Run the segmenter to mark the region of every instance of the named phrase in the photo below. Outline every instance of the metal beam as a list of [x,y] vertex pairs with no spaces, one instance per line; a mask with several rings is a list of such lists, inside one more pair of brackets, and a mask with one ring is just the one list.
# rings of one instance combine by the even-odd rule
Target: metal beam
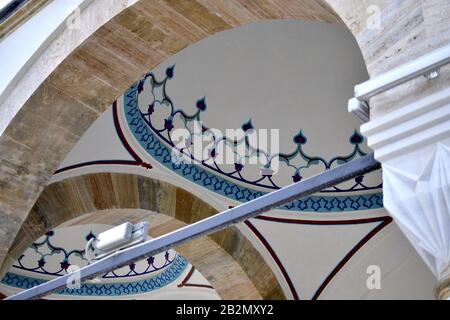
[[[258,198],[179,229],[130,248],[125,249],[92,264],[78,270],[80,281],[90,279],[135,261],[147,258],[188,241],[211,233],[256,216],[264,212],[295,200],[315,193],[321,190],[380,168],[380,164],[374,159],[373,155],[368,155],[361,158],[347,163],[335,168],[262,196]],[[71,273],[57,278],[9,297],[5,300],[18,300],[35,299],[65,288],[73,276]]]

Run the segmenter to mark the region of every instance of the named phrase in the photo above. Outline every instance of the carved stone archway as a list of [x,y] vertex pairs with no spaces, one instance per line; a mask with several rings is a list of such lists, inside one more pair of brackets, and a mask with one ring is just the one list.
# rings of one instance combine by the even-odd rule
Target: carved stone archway
[[[258,0],[251,3],[244,0],[189,1],[189,6],[182,0],[142,0],[125,9],[96,31],[85,41],[68,55],[49,76],[36,82],[34,87],[20,82],[15,88],[18,94],[29,98],[25,104],[21,104],[14,110],[19,110],[0,138],[0,263],[4,260],[18,232],[36,201],[57,167],[94,120],[133,82],[142,74],[170,56],[187,46],[217,32],[255,21],[270,19],[309,19],[347,25],[355,36],[362,51],[369,73],[373,76],[416,57],[424,52],[449,40],[450,19],[442,13],[450,6],[446,0],[436,0],[424,2],[419,0],[393,1],[375,0],[371,2],[343,0],[313,1]],[[432,87],[425,80],[412,83],[379,96],[371,104],[371,116],[377,116],[402,106],[407,102],[424,96],[445,86],[449,77],[450,71],[446,68]],[[378,29],[368,22],[370,5],[381,22]],[[0,111],[10,111],[7,104]]]
[[[113,173],[97,173],[74,177],[51,184],[44,189],[21,228],[9,252],[1,273],[6,273],[11,264],[37,239],[47,231],[75,219],[82,219],[86,214],[104,215],[101,221],[111,223],[120,220],[117,214],[123,214],[122,219],[133,221],[136,217],[131,210],[156,212],[171,217],[173,221],[164,232],[169,232],[176,228],[192,223],[217,213],[215,209],[189,192],[166,182],[146,177],[129,174]],[[283,291],[271,269],[260,254],[236,227],[231,227],[186,245],[180,246],[180,251],[211,283],[223,298],[272,299],[285,299]],[[150,227],[150,234],[157,235],[161,234],[161,226],[157,232]]]

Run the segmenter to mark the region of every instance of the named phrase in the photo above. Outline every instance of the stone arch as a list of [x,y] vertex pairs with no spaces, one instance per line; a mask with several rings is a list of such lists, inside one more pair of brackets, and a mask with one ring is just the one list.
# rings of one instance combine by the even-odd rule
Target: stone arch
[[[244,1],[234,0],[207,2],[201,0],[190,1],[188,7],[183,7],[183,1],[172,0],[160,1],[139,0],[136,4],[124,9],[93,33],[58,65],[45,80],[41,78],[35,87],[20,82],[15,89],[21,96],[31,96],[25,104],[20,103],[19,110],[0,138],[0,236],[0,263],[3,261],[17,233],[37,199],[59,164],[94,120],[134,81],[143,73],[188,45],[217,32],[243,24],[266,19],[283,19],[287,18],[317,20],[340,24],[345,23],[351,30],[358,42],[371,76],[411,59],[448,40],[449,36],[441,36],[443,30],[448,27],[447,16],[438,14],[441,6],[448,6],[444,0],[437,0],[425,5],[421,0],[413,0],[389,3],[385,1],[371,1],[372,5],[378,6],[383,24],[381,29],[367,27],[367,6],[364,1],[317,0],[299,1],[293,2],[258,0],[250,4]],[[405,88],[393,90],[387,97],[382,94],[371,106],[373,115],[378,113],[377,101],[381,100],[384,109],[399,107],[398,101],[416,91],[426,94],[428,88],[426,82],[415,83]],[[12,112],[7,104],[0,112]],[[437,81],[444,84],[448,75]]]
[[[43,191],[30,212],[12,245],[2,271],[6,272],[8,268],[33,242],[47,231],[71,220],[81,218],[88,214],[105,215],[106,222],[111,212],[131,209],[154,212],[166,215],[178,223],[172,224],[174,228],[192,223],[217,213],[216,209],[184,189],[162,181],[137,175],[120,173],[96,173],[78,176],[50,184]],[[181,246],[181,253],[206,276],[223,298],[242,298],[285,299],[283,291],[271,269],[260,254],[236,227],[230,227],[203,238],[192,245]],[[218,271],[222,266],[228,268],[230,272],[212,273],[208,268]],[[198,246],[204,248],[200,255]],[[126,213],[133,219],[132,214]],[[166,232],[173,231],[166,228]],[[234,278],[227,281],[227,277]],[[152,233],[152,225],[149,232]]]
[[[174,0],[158,1],[141,0],[123,10],[93,33],[67,56],[45,79],[38,79],[39,85],[35,91],[32,86],[19,83],[14,90],[19,91],[19,96],[30,96],[27,102],[23,105],[0,137],[0,175],[2,179],[0,186],[0,264],[4,260],[12,242],[38,197],[62,160],[93,122],[118,96],[144,73],[165,59],[189,45],[217,32],[255,21],[271,19],[296,18],[324,21],[341,24],[339,17],[322,0],[276,5],[273,1],[259,0],[251,5],[241,0],[220,2],[210,6],[199,1],[190,1],[189,7],[184,7],[186,2]],[[10,102],[3,111],[11,112]]]

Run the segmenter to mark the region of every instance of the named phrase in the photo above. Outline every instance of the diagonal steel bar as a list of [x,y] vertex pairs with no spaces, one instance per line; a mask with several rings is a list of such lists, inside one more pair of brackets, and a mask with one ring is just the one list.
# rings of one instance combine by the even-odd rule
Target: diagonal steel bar
[[[115,253],[101,260],[78,270],[80,281],[90,279],[135,261],[147,258],[188,241],[214,232],[225,228],[231,225],[256,216],[264,212],[295,200],[315,193],[321,190],[380,168],[380,163],[376,161],[372,155],[368,155],[359,159],[351,161],[336,168],[328,170],[322,173],[272,192],[263,196],[179,229],[169,233]],[[72,273],[57,278],[9,297],[5,300],[18,300],[35,299],[65,288],[72,278]]]

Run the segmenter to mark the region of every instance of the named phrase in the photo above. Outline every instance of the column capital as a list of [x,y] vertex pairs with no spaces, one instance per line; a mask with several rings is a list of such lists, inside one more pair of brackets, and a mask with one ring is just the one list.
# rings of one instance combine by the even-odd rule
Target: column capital
[[450,109],[450,87],[429,95],[402,108],[370,121],[361,127],[361,131],[367,139],[369,147],[374,150],[375,158],[381,162],[383,170],[383,200],[384,206],[434,274],[439,282],[436,293],[439,298],[450,298],[450,292]]
[[374,150],[375,158],[382,163],[423,148],[428,145],[432,145],[450,136],[450,87],[425,97],[399,109],[372,120],[366,123],[361,126],[361,132],[367,139],[368,146]]

